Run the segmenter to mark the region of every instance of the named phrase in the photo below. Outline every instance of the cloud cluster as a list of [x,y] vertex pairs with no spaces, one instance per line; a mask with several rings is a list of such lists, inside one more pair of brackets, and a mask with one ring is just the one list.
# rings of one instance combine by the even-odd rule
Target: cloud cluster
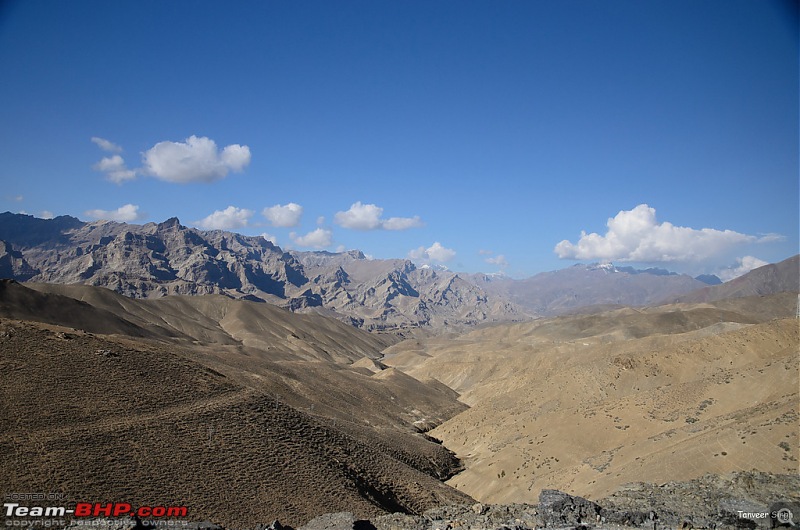
[[241,171],[250,163],[251,157],[249,147],[236,144],[228,145],[220,151],[214,141],[206,137],[199,137],[192,135],[183,142],[162,141],[143,153],[143,172],[165,181],[177,183],[210,182],[224,178],[230,171],[237,172]]
[[777,236],[773,235],[760,238],[728,230],[719,230],[708,228],[698,229],[676,226],[668,222],[658,223],[656,219],[656,210],[645,204],[640,204],[631,210],[619,212],[615,217],[608,219],[607,224],[608,229],[605,235],[582,232],[579,240],[574,244],[567,240],[562,241],[555,246],[554,251],[561,259],[630,261],[641,262],[685,262],[702,261],[718,255],[735,246],[748,243],[774,241]]
[[769,263],[753,256],[745,256],[736,259],[737,265],[720,270],[715,274],[724,282],[729,281],[745,274],[756,268],[768,265]]
[[289,233],[290,237],[295,244],[302,247],[322,249],[330,246],[332,242],[332,230],[322,228],[318,228],[301,237],[294,232]]
[[85,215],[92,218],[121,222],[132,222],[143,218],[145,214],[139,212],[139,205],[127,204],[118,208],[118,209],[109,211],[100,209],[86,210]]
[[103,158],[92,167],[104,173],[107,179],[118,184],[134,179],[140,175],[149,175],[162,180],[175,183],[210,182],[224,178],[228,173],[241,171],[250,163],[251,157],[249,147],[236,144],[229,145],[220,150],[212,139],[192,135],[183,142],[162,141],[158,143],[150,149],[142,153],[142,167],[134,169],[128,168],[121,154],[122,150],[120,146],[104,138],[92,137],[91,141],[103,150],[115,154]]
[[495,257],[490,257],[485,259],[485,262],[490,264],[495,265],[502,269],[508,268],[509,263],[503,254],[500,254]]
[[303,207],[298,204],[292,202],[285,205],[275,205],[271,207],[264,208],[262,212],[263,216],[268,219],[272,226],[279,227],[293,227],[299,224],[303,211]]
[[388,219],[382,219],[383,209],[373,204],[363,204],[359,201],[351,205],[347,211],[341,211],[336,213],[334,217],[334,222],[344,228],[364,231],[381,229],[399,231],[424,226],[419,216],[410,217],[392,217]]
[[254,212],[251,210],[230,206],[223,210],[218,210],[201,220],[194,223],[199,227],[210,230],[228,230],[241,228],[247,226],[250,218],[253,216]]
[[100,171],[106,174],[106,178],[110,181],[119,184],[128,180],[136,179],[136,171],[128,168],[123,158],[120,155],[116,154],[112,156],[102,158],[98,163],[93,166],[93,169]]
[[451,260],[455,257],[456,252],[443,246],[437,241],[427,248],[421,246],[408,252],[408,256],[411,260],[422,262],[434,261],[441,262],[446,262]]

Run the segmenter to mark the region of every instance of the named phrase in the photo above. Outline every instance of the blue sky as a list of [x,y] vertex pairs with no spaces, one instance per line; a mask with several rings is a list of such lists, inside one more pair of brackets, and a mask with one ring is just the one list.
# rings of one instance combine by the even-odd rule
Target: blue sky
[[798,25],[796,3],[761,1],[474,1],[207,2],[199,1],[61,2],[27,1],[0,3],[0,211],[149,222],[176,216],[189,227],[224,227],[249,235],[267,234],[288,248],[358,248],[377,258],[408,257],[471,272],[501,270],[516,278],[592,260],[659,266],[683,272],[737,274],[758,263],[779,261],[798,252]]

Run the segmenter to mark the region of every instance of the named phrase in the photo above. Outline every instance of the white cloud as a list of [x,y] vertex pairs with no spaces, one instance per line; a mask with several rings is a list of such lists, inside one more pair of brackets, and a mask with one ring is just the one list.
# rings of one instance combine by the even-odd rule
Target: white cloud
[[12,200],[16,202],[21,202],[24,200],[24,196],[22,195],[18,195],[12,198]]
[[419,216],[415,216],[411,218],[393,217],[383,221],[383,228],[386,230],[403,230],[420,227],[424,225]]
[[285,205],[276,205],[262,209],[262,215],[269,220],[273,227],[293,227],[299,224],[303,211],[303,207],[295,203],[289,203]]
[[270,242],[274,245],[278,245],[276,237],[270,234],[266,233],[261,233],[261,237]]
[[290,236],[294,243],[302,247],[308,247],[320,249],[325,248],[330,246],[332,241],[332,231],[327,229],[318,228],[303,236],[298,236],[295,232],[291,232]]
[[432,259],[436,261],[442,262],[446,262],[451,260],[455,257],[456,253],[454,250],[443,247],[439,242],[434,242],[434,244],[426,250],[428,256]]
[[118,153],[122,152],[122,148],[118,145],[105,139],[98,137],[92,137],[91,141],[97,145],[103,150],[109,152]]
[[40,214],[40,218],[45,219],[52,219],[55,217],[54,216],[53,212],[47,210],[43,210]]
[[456,254],[454,250],[443,247],[439,242],[435,242],[430,247],[426,248],[421,246],[408,252],[408,256],[411,260],[422,262],[432,261],[445,262],[452,260]]
[[120,184],[125,181],[134,179],[137,175],[135,170],[128,169],[123,158],[119,154],[108,157],[103,157],[98,163],[93,166],[93,169],[105,173],[107,179],[118,184]]
[[115,210],[109,211],[99,209],[89,210],[85,212],[85,215],[97,219],[102,219],[121,222],[132,222],[143,218],[145,214],[139,212],[139,205],[127,204]]
[[363,204],[359,201],[351,205],[350,210],[337,212],[334,217],[334,221],[341,226],[345,228],[360,230],[373,230],[381,227],[381,222],[380,218],[384,209],[372,204]]
[[393,217],[386,220],[381,219],[384,209],[373,204],[363,204],[359,201],[351,205],[350,210],[337,212],[334,217],[334,222],[339,225],[345,228],[365,231],[381,229],[390,230],[403,230],[424,226],[418,215],[411,218],[397,217]]
[[484,262],[495,265],[503,269],[507,268],[509,266],[509,262],[507,260],[504,255],[500,254],[495,257],[486,258]]
[[157,144],[143,154],[143,171],[162,180],[177,183],[210,182],[224,178],[231,171],[238,172],[243,170],[249,163],[251,158],[249,147],[236,144],[229,145],[219,151],[215,142],[207,137],[198,137],[193,135],[182,142],[163,141]]
[[490,250],[481,249],[477,252],[481,255],[492,255],[494,251]]
[[724,282],[729,281],[745,274],[756,268],[768,265],[769,263],[753,256],[745,256],[736,259],[737,265],[720,270],[715,274]]
[[581,233],[579,241],[574,244],[567,240],[562,241],[555,246],[554,251],[561,259],[590,259],[644,262],[681,262],[700,261],[717,256],[735,246],[748,243],[761,242],[769,242],[769,238],[759,238],[729,230],[720,230],[708,228],[698,229],[676,226],[668,222],[658,223],[656,219],[656,210],[645,204],[641,204],[629,211],[621,211],[613,218],[608,219],[607,224],[608,229],[605,235]]
[[337,246],[336,251],[338,253],[342,253],[346,251],[347,249],[345,245],[341,244]]
[[217,210],[205,218],[194,223],[202,228],[211,230],[215,229],[226,230],[241,228],[247,226],[249,220],[255,213],[251,210],[238,208],[233,206],[229,206],[224,210]]
[[321,226],[325,224],[326,218],[323,216],[319,216],[316,221],[317,226]]

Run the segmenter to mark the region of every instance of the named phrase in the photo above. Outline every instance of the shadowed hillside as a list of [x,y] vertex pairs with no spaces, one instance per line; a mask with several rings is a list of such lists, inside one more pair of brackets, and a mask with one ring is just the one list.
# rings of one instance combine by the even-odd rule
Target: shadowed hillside
[[430,466],[443,470],[456,465],[450,454],[431,443],[420,469],[414,467],[416,461],[373,436],[369,444],[328,419],[299,411],[267,391],[239,385],[227,377],[159,344],[144,344],[125,338],[107,338],[3,319],[0,331],[3,378],[0,418],[0,472],[9,491],[64,492],[70,500],[188,505],[192,520],[211,520],[228,525],[251,525],[279,518],[295,525],[323,512],[349,510],[365,516],[391,511],[419,512],[441,503],[470,501],[467,497],[437,481]]

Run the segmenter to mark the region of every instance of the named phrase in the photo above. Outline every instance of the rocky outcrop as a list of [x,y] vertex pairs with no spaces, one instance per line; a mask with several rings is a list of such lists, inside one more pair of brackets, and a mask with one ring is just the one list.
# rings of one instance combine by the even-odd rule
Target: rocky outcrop
[[39,271],[35,269],[26,261],[21,252],[14,250],[12,245],[4,241],[0,240],[0,278],[4,278],[15,279],[19,281],[25,281],[35,276]]
[[[315,517],[297,530],[438,530],[450,529],[473,530],[537,530],[546,529],[573,530],[667,529],[672,528],[729,530],[767,528],[798,528],[795,513],[800,512],[796,485],[798,477],[742,472],[727,478],[709,475],[694,481],[659,486],[651,485],[646,495],[630,497],[625,491],[597,503],[556,490],[542,490],[538,504],[493,505],[480,503],[436,507],[420,514],[394,513],[360,520],[350,512],[329,513]],[[294,530],[276,520],[269,524],[254,525],[254,530]],[[183,527],[195,530],[225,530],[209,523],[191,523]],[[774,499],[768,503],[754,502],[753,497]],[[713,487],[714,483],[728,486],[727,492]],[[133,527],[116,524],[115,530],[128,530]],[[750,482],[752,488],[742,490],[742,483]],[[775,486],[788,488],[780,492],[773,491]],[[628,499],[629,505],[617,504],[624,498]],[[684,500],[670,492],[679,490]],[[787,513],[792,513],[791,523],[786,522]],[[691,501],[704,496],[705,501]]]

